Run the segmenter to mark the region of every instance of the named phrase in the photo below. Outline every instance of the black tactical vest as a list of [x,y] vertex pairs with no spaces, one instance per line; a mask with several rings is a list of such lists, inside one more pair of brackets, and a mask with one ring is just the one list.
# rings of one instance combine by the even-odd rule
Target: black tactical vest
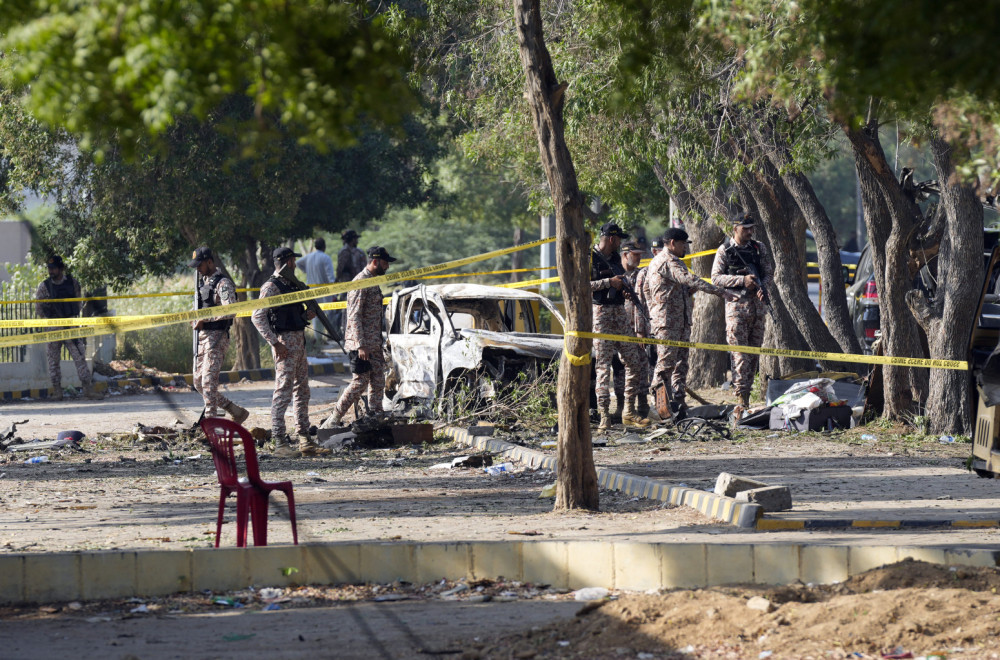
[[728,237],[725,239],[725,246],[727,258],[727,269],[726,274],[731,275],[744,275],[748,273],[739,271],[745,271],[744,262],[754,267],[758,273],[762,273],[761,262],[761,256],[758,242],[753,240],[748,241],[745,245],[739,246]]
[[[66,318],[78,316],[81,308],[80,302],[53,302],[49,303],[42,303],[42,311],[45,318]],[[65,274],[63,282],[57,285],[49,278],[44,281],[49,298],[54,299],[72,298],[77,297],[75,280],[69,274]]]
[[[603,256],[594,249],[592,255],[591,281],[605,279],[617,276],[625,276],[625,271],[621,264],[620,256],[616,252],[605,258],[607,264],[601,260]],[[624,295],[620,290],[611,287],[593,292],[593,304],[602,305],[624,305],[625,300]]]
[[[268,308],[268,318],[273,330],[277,333],[292,331],[303,331],[308,323],[304,317],[305,305],[301,303],[292,303],[287,305]],[[273,276],[268,280],[278,287],[281,294],[291,293],[297,290],[284,282],[280,277]]]
[[[216,292],[219,284],[225,276],[218,272],[210,278],[204,281],[198,291],[198,309],[220,306],[215,303]],[[227,319],[215,321],[205,321],[202,325],[202,330],[223,330],[228,331],[233,323],[233,319]]]

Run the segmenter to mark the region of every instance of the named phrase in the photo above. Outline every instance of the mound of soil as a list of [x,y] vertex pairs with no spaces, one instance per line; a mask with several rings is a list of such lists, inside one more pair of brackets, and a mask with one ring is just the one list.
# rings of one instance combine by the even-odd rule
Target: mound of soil
[[573,620],[475,643],[466,653],[467,658],[815,658],[944,657],[951,658],[1000,658],[1000,599],[995,595],[1000,578],[996,569],[951,567],[906,561],[861,574],[840,585],[809,587],[803,585],[775,588],[737,587],[626,596],[599,604],[585,604]]

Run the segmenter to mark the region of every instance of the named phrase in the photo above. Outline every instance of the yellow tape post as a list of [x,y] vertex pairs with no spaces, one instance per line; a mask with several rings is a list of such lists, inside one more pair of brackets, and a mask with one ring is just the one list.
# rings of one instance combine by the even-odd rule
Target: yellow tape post
[[922,367],[959,370],[969,370],[967,361],[864,355],[808,351],[735,345],[734,346],[636,337],[577,331],[566,331],[565,334],[581,338],[598,339],[631,343],[650,344],[718,351],[789,357],[808,358],[819,360],[912,367]]
[[[442,271],[536,247],[554,241],[554,236],[519,245],[429,266],[379,276],[357,281],[336,283],[280,295],[234,303],[225,307],[226,315],[248,313],[259,310],[347,292],[352,290],[415,278],[419,276]],[[212,307],[204,309],[145,317],[134,321],[118,322],[108,322],[94,326],[4,337],[0,337],[0,347],[15,346],[60,341],[144,329],[219,317],[219,307]]]

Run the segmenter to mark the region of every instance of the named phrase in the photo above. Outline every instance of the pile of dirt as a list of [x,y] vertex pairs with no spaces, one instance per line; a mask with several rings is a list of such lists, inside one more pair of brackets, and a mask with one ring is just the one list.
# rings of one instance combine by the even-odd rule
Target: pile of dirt
[[996,569],[948,567],[908,561],[867,572],[839,585],[811,587],[803,585],[775,588],[737,587],[624,596],[615,600],[583,605],[575,619],[524,632],[475,642],[466,654],[467,658],[739,658],[870,658],[897,657],[1000,658],[1000,601],[995,592],[1000,579]]
[[172,378],[174,374],[141,364],[140,362],[133,360],[113,360],[106,365],[101,365],[99,372],[103,375],[110,378],[119,377],[136,378],[143,377],[149,377]]

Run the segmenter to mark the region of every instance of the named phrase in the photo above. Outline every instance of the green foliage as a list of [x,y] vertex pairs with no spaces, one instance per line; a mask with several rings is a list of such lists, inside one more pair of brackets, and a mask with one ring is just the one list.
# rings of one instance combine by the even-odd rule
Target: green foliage
[[4,263],[3,266],[10,277],[7,281],[0,283],[0,298],[9,298],[13,295],[21,295],[27,291],[32,298],[37,288],[48,276],[46,268],[40,265],[30,264],[20,264]]
[[255,108],[254,115],[239,122],[239,134],[244,144],[256,143],[280,126],[294,130],[302,141],[323,147],[352,143],[360,119],[382,124],[396,123],[417,104],[405,77],[411,62],[401,34],[406,27],[399,12],[372,14],[364,1],[231,3],[215,0],[122,3],[104,0],[83,3],[65,0],[55,2],[30,1],[0,2],[0,48],[12,61],[5,83],[27,85],[26,108],[36,119],[83,136],[82,146],[103,150],[116,144],[138,155],[136,139],[145,134],[162,135],[180,119],[189,116],[205,119],[234,94],[246,98]]

